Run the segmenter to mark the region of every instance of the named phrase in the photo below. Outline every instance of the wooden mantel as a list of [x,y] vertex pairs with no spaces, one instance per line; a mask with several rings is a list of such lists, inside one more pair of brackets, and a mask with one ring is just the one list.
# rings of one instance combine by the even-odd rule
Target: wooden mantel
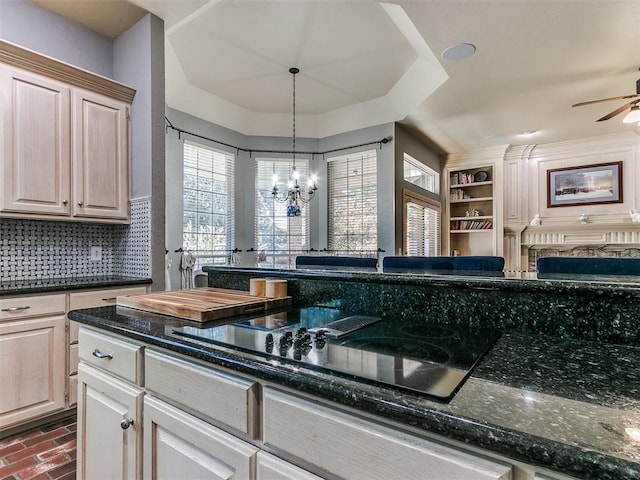
[[537,248],[551,246],[563,246],[567,247],[584,246],[623,246],[640,245],[640,223],[625,222],[621,223],[554,224],[526,227],[522,233],[521,238],[521,245],[528,248]]

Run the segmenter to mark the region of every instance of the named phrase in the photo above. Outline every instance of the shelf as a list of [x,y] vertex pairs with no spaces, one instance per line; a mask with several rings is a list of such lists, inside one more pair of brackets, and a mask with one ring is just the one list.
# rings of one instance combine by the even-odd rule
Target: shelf
[[493,232],[493,228],[489,229],[476,229],[456,230],[450,230],[449,234],[450,233],[452,234],[471,233],[478,233]]
[[476,186],[491,185],[493,184],[493,181],[485,181],[483,182],[473,182],[461,184],[456,184],[450,185],[451,190],[452,189],[456,188],[464,188],[472,186]]
[[472,216],[474,217],[466,216],[463,216],[459,217],[451,217],[450,220],[453,221],[465,221],[482,220],[491,219],[494,217],[492,216]]
[[478,202],[482,202],[493,201],[493,197],[476,197],[478,198],[458,199],[454,200],[450,200],[450,203],[461,203]]

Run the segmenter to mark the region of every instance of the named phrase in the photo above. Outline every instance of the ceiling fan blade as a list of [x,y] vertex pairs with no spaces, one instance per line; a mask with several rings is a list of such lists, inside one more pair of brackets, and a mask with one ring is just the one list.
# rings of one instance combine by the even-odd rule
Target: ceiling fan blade
[[590,101],[582,102],[572,105],[572,107],[582,106],[589,105],[602,102],[617,100],[633,98],[640,96],[640,94],[635,94],[633,95],[629,95],[613,97],[595,100]]
[[621,106],[615,110],[597,120],[597,122],[604,121],[610,119],[627,110],[634,104],[638,101],[631,101]]

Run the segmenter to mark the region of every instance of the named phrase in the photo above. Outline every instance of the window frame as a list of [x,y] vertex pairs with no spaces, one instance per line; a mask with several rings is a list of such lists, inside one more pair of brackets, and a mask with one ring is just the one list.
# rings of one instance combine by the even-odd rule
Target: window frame
[[[182,249],[192,254],[196,259],[195,269],[205,264],[210,265],[230,264],[231,260],[231,255],[235,243],[236,229],[234,212],[235,208],[235,165],[236,157],[230,153],[202,143],[184,140],[182,148],[182,160],[183,164],[182,181]],[[208,249],[201,249],[200,232],[195,233],[195,246],[187,237],[188,233],[194,235],[194,233],[186,231],[185,225],[188,211],[195,216],[198,221],[202,215],[218,215],[224,217],[224,231],[222,235],[226,237],[224,248]],[[214,191],[214,180],[217,175],[225,178],[225,214],[214,212],[214,203],[215,195],[221,195]],[[189,147],[196,149],[195,155],[196,163],[196,189],[191,189],[186,186],[187,167],[187,156]],[[211,156],[211,187],[210,191],[200,188],[200,179],[205,179],[202,183],[206,185],[206,175],[200,175],[200,172],[206,172],[206,168],[199,168],[198,156],[202,151]],[[209,211],[199,208],[202,195],[206,196],[209,192],[211,195],[212,207]],[[195,193],[196,210],[188,210],[186,194],[190,190]],[[215,170],[215,157],[224,162],[224,173]],[[200,221],[195,223],[200,227]],[[212,236],[217,234],[211,232]]]
[[[254,224],[253,231],[254,247],[258,256],[258,264],[264,264],[275,267],[286,267],[290,268],[295,265],[295,258],[309,251],[310,247],[310,231],[312,202],[300,203],[302,214],[298,216],[286,216],[286,203],[273,199],[271,192],[273,185],[273,174],[276,173],[278,177],[278,189],[281,196],[286,193],[287,183],[293,164],[293,158],[271,157],[256,157],[254,165]],[[266,218],[272,218],[273,228],[284,228],[286,222],[287,236],[273,234],[272,249],[262,249],[259,236],[267,235],[258,233],[259,222]],[[304,158],[296,158],[296,167],[299,177],[298,182],[302,187],[306,186],[311,175],[311,160]],[[261,208],[258,202],[260,198],[273,204],[271,215],[259,215]],[[281,251],[274,246],[284,237],[286,237],[286,248]],[[268,164],[272,173],[264,174],[259,171],[260,165]],[[297,228],[303,233],[291,234],[293,228]],[[264,180],[269,179],[269,184]],[[262,196],[259,191],[263,191]]]
[[[433,194],[438,195],[440,194],[440,173],[434,169],[418,160],[409,154],[405,152],[403,154],[403,180],[415,186]],[[433,189],[430,189],[407,179],[405,175],[407,164],[421,172],[423,177],[432,177]]]
[[[407,237],[408,231],[408,203],[414,203],[426,209],[430,209],[436,211],[438,216],[437,231],[436,237],[437,245],[435,246],[436,254],[427,256],[441,256],[442,252],[442,204],[430,198],[405,189],[403,189],[402,201],[403,209],[402,232],[402,251],[404,255],[408,255],[408,241]],[[419,255],[412,252],[411,255]]]
[[[378,234],[377,230],[378,224],[378,152],[374,149],[370,149],[333,157],[327,159],[327,244],[328,250],[338,254],[347,255],[351,254],[368,255],[377,255],[378,247]],[[368,179],[375,179],[374,183],[368,183],[366,189],[370,191],[373,184],[373,193],[369,192],[365,197],[361,195],[359,199],[361,212],[353,214],[349,210],[346,215],[347,219],[353,216],[358,216],[362,219],[360,228],[351,232],[347,222],[346,233],[336,234],[336,227],[339,222],[335,217],[334,208],[335,190],[339,189],[338,179],[347,179],[343,188],[349,189],[349,162],[360,162],[361,173],[356,178],[356,187],[360,188],[361,192],[365,192],[365,174]],[[341,177],[334,177],[337,166],[343,167],[345,161],[348,174]],[[373,217],[373,221],[366,222],[367,217]],[[369,214],[365,211],[368,203],[369,207]],[[355,244],[359,244],[359,249],[351,246]],[[341,196],[346,202],[347,196]],[[373,236],[373,245],[370,241]]]

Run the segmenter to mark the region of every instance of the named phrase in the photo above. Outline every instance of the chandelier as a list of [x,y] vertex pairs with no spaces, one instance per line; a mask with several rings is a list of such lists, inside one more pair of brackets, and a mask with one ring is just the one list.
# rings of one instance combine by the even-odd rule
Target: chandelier
[[296,167],[296,76],[299,72],[299,68],[293,67],[288,70],[292,74],[293,82],[293,101],[292,156],[292,166],[289,175],[286,192],[280,192],[277,185],[277,177],[274,173],[273,180],[272,196],[275,200],[287,204],[287,216],[301,216],[301,210],[300,203],[307,203],[314,197],[317,190],[315,174],[311,176],[307,186],[303,188],[298,183],[299,177],[299,173]]

